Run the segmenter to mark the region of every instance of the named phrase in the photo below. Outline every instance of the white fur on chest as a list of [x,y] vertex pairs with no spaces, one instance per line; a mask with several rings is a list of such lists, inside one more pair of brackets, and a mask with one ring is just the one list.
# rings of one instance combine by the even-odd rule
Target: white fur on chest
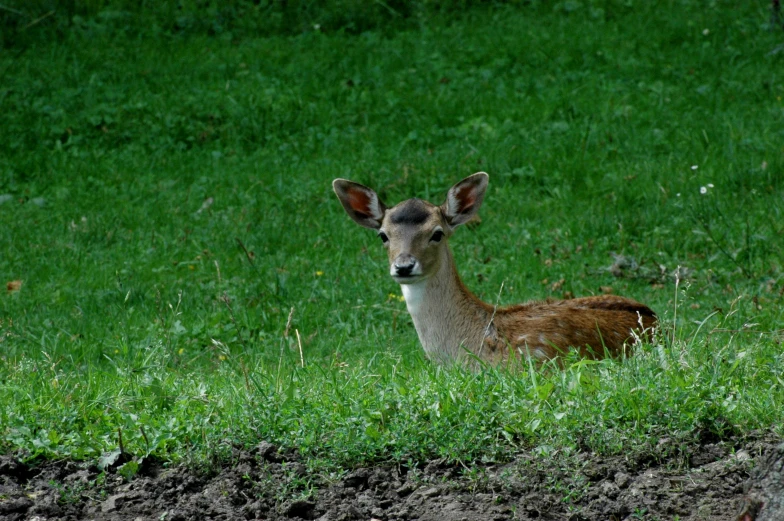
[[429,357],[440,362],[445,362],[453,360],[455,348],[461,342],[451,338],[452,329],[448,323],[444,322],[442,314],[434,311],[432,299],[434,295],[427,295],[428,287],[426,282],[421,283],[401,285],[401,289],[420,341],[424,350]]

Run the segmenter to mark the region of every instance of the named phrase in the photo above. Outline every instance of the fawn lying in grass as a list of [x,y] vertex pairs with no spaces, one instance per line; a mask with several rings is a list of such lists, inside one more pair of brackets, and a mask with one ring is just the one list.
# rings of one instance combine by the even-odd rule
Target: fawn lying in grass
[[413,197],[388,209],[374,191],[366,186],[343,179],[334,179],[333,188],[349,216],[359,225],[376,230],[388,253],[391,277],[399,283],[422,346],[430,358],[442,362],[461,360],[473,356],[485,362],[498,363],[518,354],[544,360],[556,358],[572,346],[584,356],[595,358],[621,355],[635,331],[640,334],[656,324],[656,314],[646,306],[630,299],[610,295],[561,300],[550,300],[497,308],[480,300],[467,289],[458,275],[448,241],[456,227],[467,222],[476,215],[483,200],[489,176],[481,171],[468,177],[451,187],[441,207]]

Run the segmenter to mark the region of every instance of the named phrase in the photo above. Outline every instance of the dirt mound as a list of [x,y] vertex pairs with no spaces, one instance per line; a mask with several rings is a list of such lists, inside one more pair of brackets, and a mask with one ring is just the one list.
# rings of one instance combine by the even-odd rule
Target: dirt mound
[[[678,455],[658,460],[617,456],[603,458],[595,454],[547,455],[523,454],[509,464],[465,467],[435,460],[421,467],[385,466],[358,468],[338,479],[311,474],[294,453],[282,453],[266,442],[251,451],[236,450],[233,460],[211,474],[199,473],[183,467],[166,468],[149,462],[130,483],[111,471],[102,473],[96,467],[69,461],[46,462],[36,467],[20,463],[10,456],[0,457],[0,520],[158,520],[177,521],[210,519],[231,520],[249,519],[342,521],[357,520],[406,520],[475,521],[517,519],[526,520],[621,520],[628,519],[735,520],[745,507],[756,509],[743,521],[751,521],[761,511],[762,483],[746,483],[755,462],[779,461],[784,449],[776,446],[782,441],[770,434],[739,442],[718,442],[679,448]],[[756,470],[755,476],[773,476]]]
[[738,521],[779,521],[784,519],[784,444],[781,444],[756,466],[746,488],[743,506]]

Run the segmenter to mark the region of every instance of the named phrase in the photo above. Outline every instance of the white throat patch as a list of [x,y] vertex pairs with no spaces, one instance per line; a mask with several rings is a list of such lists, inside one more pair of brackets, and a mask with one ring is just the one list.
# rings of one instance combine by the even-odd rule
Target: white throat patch
[[401,284],[401,290],[406,302],[409,313],[413,316],[418,313],[424,300],[426,288],[425,280],[414,284]]

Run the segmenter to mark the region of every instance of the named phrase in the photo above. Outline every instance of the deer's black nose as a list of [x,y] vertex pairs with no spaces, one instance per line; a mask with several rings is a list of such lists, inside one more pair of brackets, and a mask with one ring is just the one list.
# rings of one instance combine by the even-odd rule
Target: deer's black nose
[[411,256],[402,256],[395,260],[394,266],[396,274],[400,276],[410,276],[416,264],[416,260]]

